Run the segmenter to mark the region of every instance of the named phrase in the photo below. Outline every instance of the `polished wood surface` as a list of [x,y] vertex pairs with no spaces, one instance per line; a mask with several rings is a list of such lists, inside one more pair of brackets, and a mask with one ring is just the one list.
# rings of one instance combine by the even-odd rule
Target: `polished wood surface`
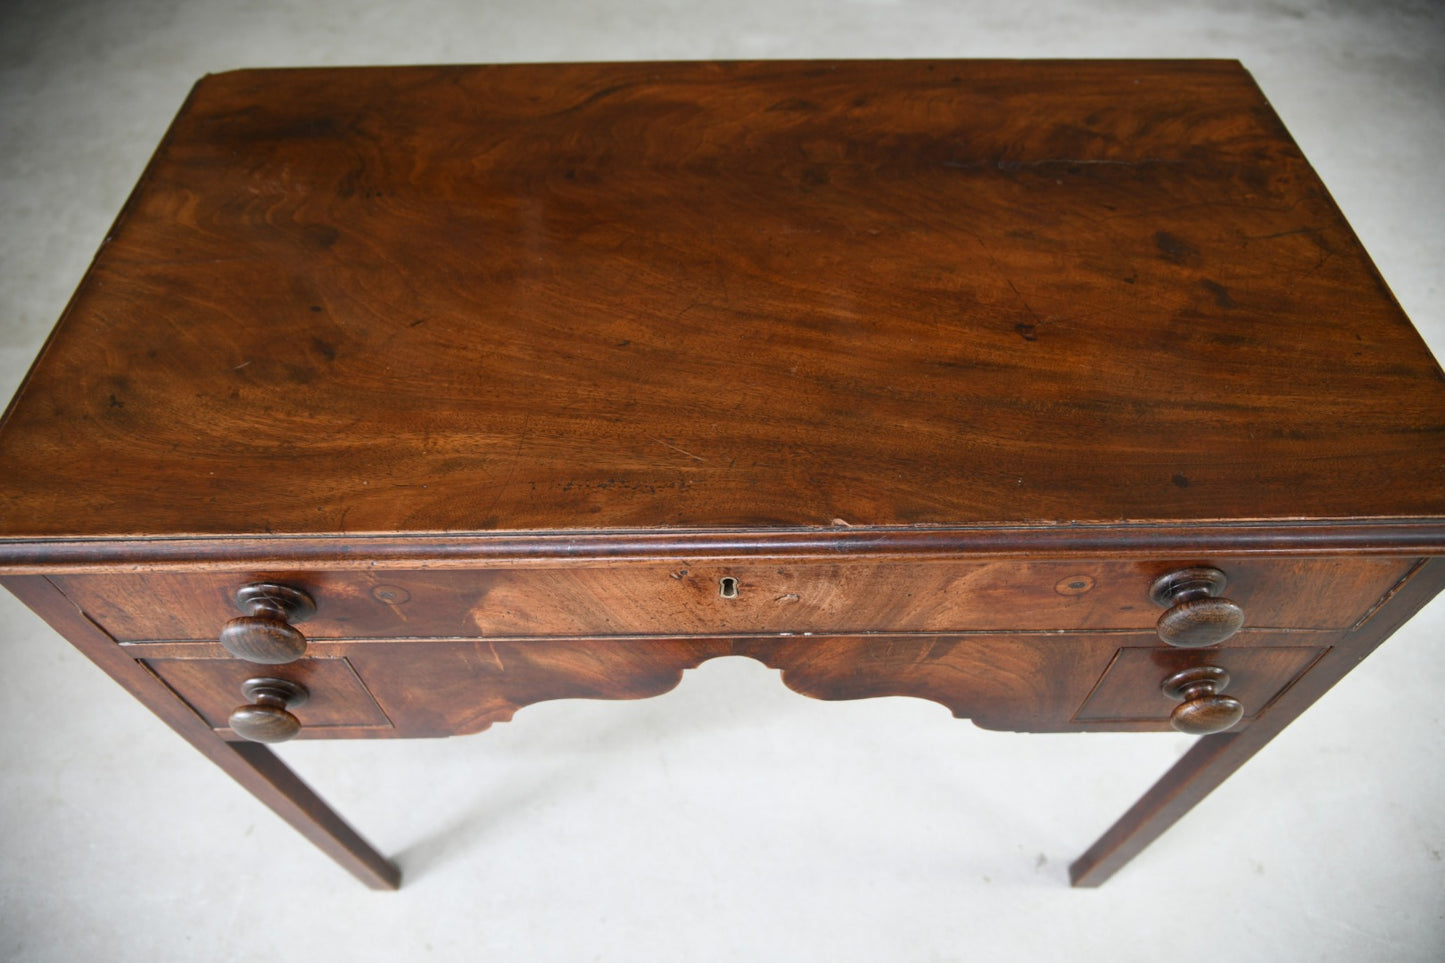
[[308,693],[304,703],[293,702],[287,706],[312,737],[323,737],[340,728],[369,735],[391,728],[391,721],[357,674],[351,663],[343,657],[312,657],[278,667],[260,666],[230,657],[216,658],[192,651],[179,658],[156,655],[142,660],[149,670],[172,689],[208,724],[217,730],[228,728],[233,711],[251,698],[243,693],[246,683],[253,678],[281,678],[302,687]]
[[1244,715],[1244,704],[1231,695],[1227,696],[1222,693],[1233,681],[1229,671],[1214,665],[1200,665],[1174,674],[1165,679],[1160,687],[1165,696],[1181,701],[1171,713],[1171,723],[1175,729],[1189,735],[1205,735],[1224,731],[1234,726]]
[[[294,710],[304,738],[432,737],[480,732],[531,704],[560,698],[631,699],[654,697],[674,689],[686,671],[719,656],[747,656],[782,672],[782,683],[803,694],[832,701],[899,695],[933,701],[982,727],[1011,731],[1168,731],[1177,701],[1160,693],[1165,677],[1194,666],[1217,662],[1233,675],[1229,693],[1241,700],[1250,718],[1260,713],[1329,646],[1342,641],[1342,633],[1262,633],[1245,637],[1240,648],[1195,655],[1148,645],[1148,638],[1136,633],[1102,632],[1066,636],[1031,634],[874,635],[870,636],[627,638],[390,641],[317,645],[318,656],[268,670],[267,674],[300,684],[315,695]],[[224,736],[239,691],[258,667],[219,657],[206,645],[139,646],[133,653]]]
[[812,698],[922,697],[984,727],[1024,731],[1185,731],[1209,734],[1074,865],[1076,883],[1096,886],[1215,787],[1445,586],[1445,378],[1249,75],[1236,62],[1016,62],[988,61],[557,65],[241,71],[204,78],[182,109],[0,426],[0,579],[165,722],[369,886],[395,887],[399,872],[259,743],[289,739],[424,737],[476,733],[546,699],[656,697],[709,658],[749,656]]
[[248,702],[232,711],[228,718],[229,728],[247,740],[260,743],[280,743],[294,738],[301,730],[301,723],[291,711],[297,709],[309,700],[309,690],[292,680],[273,677],[256,677],[246,680],[241,687],[241,694]]
[[1221,597],[1229,578],[1222,570],[1211,567],[1193,567],[1165,574],[1151,586],[1150,596],[1156,604],[1167,608],[1155,624],[1160,639],[1168,644],[1181,647],[1198,647],[1214,645],[1227,641],[1243,626],[1245,615],[1243,608],[1234,601]]
[[[525,568],[401,569],[269,573],[271,579],[304,591],[317,600],[317,611],[301,625],[308,639],[423,637],[650,634],[793,631],[837,632],[891,629],[895,631],[1153,629],[1167,610],[1150,596],[1151,582],[1180,566],[1166,562],[1122,562],[1097,558],[1045,561],[888,558],[839,562],[818,551],[769,561],[677,557],[666,564],[568,563],[555,559]],[[1357,623],[1414,563],[1408,558],[1216,558],[1212,561],[1230,572],[1230,592],[1254,628],[1334,629]],[[245,574],[208,571],[53,575],[54,582],[119,641],[213,639],[236,614],[235,591],[255,580]],[[735,596],[723,596],[722,579],[735,579]]]
[[382,890],[398,888],[402,876],[398,867],[380,854],[266,746],[249,742],[232,742],[219,738],[209,724],[143,665],[117,645],[42,576],[8,576],[0,584],[39,615],[115,681],[154,712],[159,719],[332,859],[369,887]]
[[1074,886],[1095,887],[1105,882],[1249,760],[1445,587],[1445,560],[1437,557],[1420,564],[1396,588],[1374,618],[1359,628],[1346,643],[1327,650],[1305,675],[1278,697],[1262,719],[1236,729],[1203,737],[1069,868]]
[[308,620],[315,612],[315,602],[304,590],[268,582],[243,585],[234,596],[236,607],[246,614],[226,622],[219,634],[220,643],[233,655],[250,662],[262,664],[284,664],[300,658],[306,651],[307,641],[303,633],[292,624]]
[[1445,502],[1445,383],[1326,192],[1245,70],[1226,62],[640,64],[243,71],[203,79],[166,136],[0,432],[0,538],[664,529],[706,530],[1381,517],[1438,520]]

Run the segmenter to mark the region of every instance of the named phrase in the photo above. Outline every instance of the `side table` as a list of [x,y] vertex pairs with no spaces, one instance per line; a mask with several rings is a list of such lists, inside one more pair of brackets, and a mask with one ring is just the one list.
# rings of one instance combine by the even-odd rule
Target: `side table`
[[542,699],[657,696],[706,659],[743,654],[779,670],[790,689],[822,699],[919,696],[983,727],[1027,732],[1185,730],[1199,742],[1072,867],[1075,885],[1099,885],[1231,774],[1445,586],[1445,377],[1250,76],[1235,62],[898,61],[547,65],[234,71],[204,78],[186,101],[0,426],[0,582],[216,764],[369,886],[396,887],[400,874],[266,748],[284,739],[426,737],[475,733]]

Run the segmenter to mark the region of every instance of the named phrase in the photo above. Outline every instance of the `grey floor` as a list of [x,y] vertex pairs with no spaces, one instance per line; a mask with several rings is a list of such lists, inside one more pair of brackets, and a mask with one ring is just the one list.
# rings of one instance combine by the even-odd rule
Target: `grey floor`
[[[1131,867],[1100,891],[1069,891],[1065,865],[1188,745],[1179,736],[1013,736],[981,732],[930,703],[893,699],[830,705],[793,696],[760,664],[722,659],[691,673],[673,694],[643,703],[545,703],[478,737],[430,742],[292,745],[282,754],[407,871],[407,886],[395,895],[366,892],[222,776],[6,595],[0,603],[0,958],[19,960],[1010,960],[1438,960],[1445,956],[1445,733],[1442,729],[1445,605],[1434,605]],[[203,73],[259,65],[651,59],[946,56],[1227,57],[1243,59],[1268,93],[1437,355],[1445,354],[1440,288],[1445,200],[1438,175],[1445,152],[1445,5],[1433,1],[1219,0],[1198,3],[893,0],[740,0],[722,5],[660,0],[458,2],[4,0],[0,27],[0,398],[12,392],[190,84]]]

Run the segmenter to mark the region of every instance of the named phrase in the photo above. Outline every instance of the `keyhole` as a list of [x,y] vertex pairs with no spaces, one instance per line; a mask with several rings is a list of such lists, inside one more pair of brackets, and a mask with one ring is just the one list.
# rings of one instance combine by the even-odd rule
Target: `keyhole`
[[737,597],[739,588],[737,579],[733,577],[724,577],[720,579],[720,595],[724,598],[731,599]]

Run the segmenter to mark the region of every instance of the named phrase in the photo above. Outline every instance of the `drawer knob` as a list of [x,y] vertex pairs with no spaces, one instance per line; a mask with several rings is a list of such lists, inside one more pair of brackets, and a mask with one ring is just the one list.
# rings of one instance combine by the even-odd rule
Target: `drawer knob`
[[1170,698],[1184,701],[1171,712],[1171,723],[1176,730],[1191,735],[1202,735],[1224,731],[1236,724],[1243,716],[1243,706],[1238,700],[1220,694],[1229,684],[1230,674],[1222,668],[1214,666],[1200,666],[1181,671],[1166,678],[1160,688]]
[[1150,595],[1156,604],[1168,607],[1158,620],[1156,628],[1160,639],[1170,645],[1189,648],[1214,645],[1224,642],[1239,631],[1244,621],[1244,611],[1236,602],[1220,597],[1228,579],[1222,571],[1208,567],[1195,567],[1172,572],[1157,579],[1151,586]]
[[280,743],[294,738],[301,730],[301,723],[289,710],[305,703],[310,695],[299,683],[277,678],[251,678],[242,684],[242,695],[250,702],[233,710],[229,718],[230,727],[238,734],[251,741],[266,743]]
[[307,641],[304,635],[290,623],[303,622],[315,613],[315,603],[306,592],[288,586],[271,583],[259,583],[244,586],[236,594],[236,606],[246,615],[229,621],[220,632],[220,642],[232,655],[248,661],[263,664],[284,664],[300,658],[306,651]]

